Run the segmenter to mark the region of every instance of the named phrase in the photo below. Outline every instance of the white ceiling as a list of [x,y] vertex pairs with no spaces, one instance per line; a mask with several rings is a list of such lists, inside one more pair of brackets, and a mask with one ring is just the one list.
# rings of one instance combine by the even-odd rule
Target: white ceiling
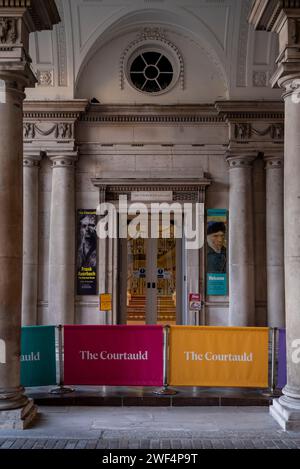
[[[75,97],[88,98],[95,96],[103,103],[119,103],[150,102],[164,104],[174,103],[209,102],[219,99],[280,99],[281,91],[270,89],[269,80],[274,70],[277,51],[277,35],[255,31],[248,24],[247,19],[252,0],[56,0],[62,21],[53,31],[32,34],[30,44],[31,55],[34,69],[41,78],[41,83],[34,90],[27,90],[27,98],[32,99],[71,99]],[[184,90],[178,87],[158,97],[144,95],[127,86],[120,88],[120,77],[121,57],[127,46],[135,40],[145,27],[162,29],[167,39],[179,49],[183,57],[185,81]]]

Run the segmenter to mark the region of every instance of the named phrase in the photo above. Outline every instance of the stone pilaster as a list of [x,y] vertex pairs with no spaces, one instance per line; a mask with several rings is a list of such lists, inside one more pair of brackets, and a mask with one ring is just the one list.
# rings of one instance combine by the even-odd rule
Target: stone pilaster
[[284,275],[284,234],[283,211],[283,156],[282,152],[273,152],[272,156],[267,153],[264,155],[266,175],[266,246],[267,268],[267,287],[268,309],[268,326],[271,327],[281,328],[285,327],[285,310]]
[[39,170],[41,157],[40,154],[34,155],[24,155],[23,165],[24,165],[23,171],[24,185],[23,192],[24,196],[23,207],[24,212],[23,231],[23,271],[22,294],[22,325],[28,326],[37,324],[37,307],[38,285],[38,217],[39,209],[38,205],[39,193]]
[[284,183],[284,258],[285,280],[285,296],[287,355],[287,384],[283,390],[283,396],[278,400],[274,400],[270,410],[272,415],[285,430],[300,430],[300,290],[300,245],[299,241],[300,225],[300,160],[299,156],[300,142],[300,2],[288,0],[273,2],[269,0],[263,2],[256,0],[253,5],[250,20],[256,28],[279,33],[279,56],[277,60],[278,68],[271,80],[273,85],[278,85],[284,89],[285,111]]
[[75,224],[75,163],[77,159],[77,152],[70,152],[67,154],[56,156],[51,156],[52,164],[52,184],[50,228],[49,275],[49,301],[49,311],[53,324],[74,324],[75,276],[75,237],[76,233]]
[[23,244],[23,111],[24,89],[35,85],[36,81],[30,66],[30,59],[28,53],[29,33],[38,30],[49,29],[60,20],[54,2],[50,0],[23,2],[11,0],[0,4],[0,135],[1,142],[0,149],[0,205],[1,209],[0,232],[0,332],[1,347],[0,368],[0,427],[11,428],[24,427],[34,418],[36,411],[34,406],[23,393],[23,389],[20,384],[20,338],[21,324]]
[[256,155],[250,154],[242,155],[231,151],[227,158],[229,166],[230,177],[229,202],[229,297],[230,301],[229,316],[229,326],[253,326],[255,321],[255,298],[254,275],[253,220],[253,199],[252,166]]

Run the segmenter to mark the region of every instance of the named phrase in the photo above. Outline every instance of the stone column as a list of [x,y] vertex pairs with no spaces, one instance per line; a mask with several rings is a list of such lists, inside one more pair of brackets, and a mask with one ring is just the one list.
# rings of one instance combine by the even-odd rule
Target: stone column
[[[22,283],[22,242],[23,196],[22,192],[23,184],[23,157],[22,104],[24,97],[21,86],[2,78],[0,96],[0,131],[1,135],[0,156],[0,204],[1,208],[0,227],[0,339],[5,345],[5,356],[0,359],[0,410],[13,409],[25,406],[29,401],[23,394],[23,390],[20,386],[20,338]],[[0,414],[0,429],[2,417]]]
[[24,212],[23,235],[23,273],[22,296],[22,325],[28,326],[37,324],[37,307],[38,285],[38,212],[39,186],[38,181],[41,155],[24,155],[24,167],[23,171],[24,185],[23,193],[24,195],[23,208]]
[[70,153],[58,156],[51,157],[53,166],[50,224],[49,280],[48,298],[50,318],[53,324],[74,324],[75,286],[75,238],[76,234],[75,223],[75,163],[77,159],[77,153]]
[[300,146],[300,102],[299,98],[300,88],[300,63],[298,80],[291,79],[279,81],[286,88],[285,101],[285,146],[284,169],[284,215],[285,291],[287,358],[287,384],[283,390],[283,396],[278,400],[274,400],[271,409],[271,413],[280,424],[287,430],[300,430],[300,424],[300,244],[299,240],[300,228],[300,160],[299,156]]
[[268,309],[268,327],[285,328],[285,310],[284,275],[284,237],[283,214],[283,154],[269,155],[265,153],[266,185],[266,244],[267,266],[267,287]]
[[300,430],[300,183],[300,160],[299,156],[300,148],[300,13],[299,2],[277,2],[254,0],[249,20],[256,28],[279,33],[279,55],[277,59],[278,68],[271,80],[273,87],[278,85],[284,89],[285,111],[285,138],[284,161],[284,253],[285,287],[286,335],[287,355],[287,384],[283,390],[283,396],[274,400],[270,410],[271,414],[285,430]]
[[20,384],[20,337],[21,327],[23,240],[23,112],[24,88],[36,85],[36,80],[31,69],[28,47],[29,41],[29,33],[37,30],[52,29],[52,25],[59,22],[59,16],[53,0],[47,0],[39,1],[33,0],[29,2],[1,2],[0,7],[0,124],[0,206],[1,210],[0,225],[0,428],[24,428],[35,417],[36,409],[32,401],[23,394],[23,389]]
[[229,316],[229,326],[254,326],[255,318],[255,298],[254,275],[254,256],[253,233],[253,199],[252,166],[256,155],[247,155],[241,156],[231,152],[227,158],[230,174],[229,213],[229,297],[230,301]]

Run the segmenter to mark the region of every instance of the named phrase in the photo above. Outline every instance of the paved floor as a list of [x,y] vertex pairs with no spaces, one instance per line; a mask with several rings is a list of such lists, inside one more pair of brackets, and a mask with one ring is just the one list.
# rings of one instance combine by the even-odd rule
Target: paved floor
[[33,427],[24,431],[16,430],[0,430],[0,449],[21,449],[61,448],[70,449],[97,448],[114,449],[118,448],[171,449],[234,448],[283,448],[300,449],[300,432],[284,432],[268,413],[268,408],[262,407],[185,407],[175,408],[169,407],[163,408],[139,407],[52,407],[39,407],[38,419]]

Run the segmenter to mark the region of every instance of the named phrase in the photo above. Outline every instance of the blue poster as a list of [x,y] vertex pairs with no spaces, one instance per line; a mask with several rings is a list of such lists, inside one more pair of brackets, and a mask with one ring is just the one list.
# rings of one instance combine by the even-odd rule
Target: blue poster
[[224,209],[207,210],[207,227],[206,236],[207,260],[206,264],[207,282],[207,295],[214,296],[225,296],[228,294],[227,277],[227,231],[228,211]]

